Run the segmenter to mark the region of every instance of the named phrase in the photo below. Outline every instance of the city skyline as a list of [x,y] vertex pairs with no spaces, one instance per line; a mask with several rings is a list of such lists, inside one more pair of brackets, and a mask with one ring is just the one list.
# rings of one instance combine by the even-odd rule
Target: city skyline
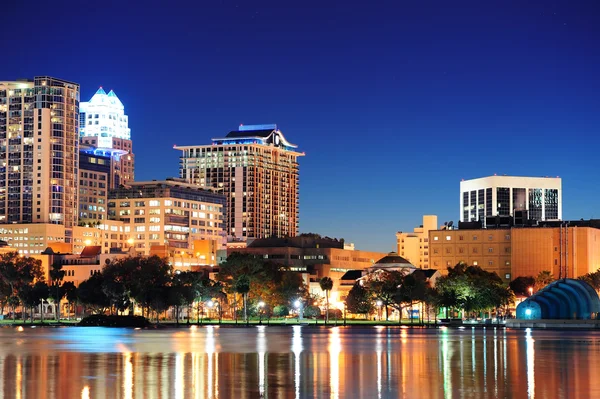
[[[118,92],[128,111],[136,155],[136,181],[178,176],[178,153],[172,145],[201,145],[241,124],[277,122],[288,138],[307,153],[300,161],[300,232],[313,232],[346,239],[364,250],[392,251],[395,246],[395,232],[419,225],[423,214],[437,214],[440,222],[458,220],[459,180],[500,174],[528,176],[560,176],[563,180],[563,219],[598,218],[591,199],[600,194],[600,189],[591,185],[596,171],[590,164],[597,144],[598,110],[599,59],[594,40],[599,34],[589,9],[567,12],[561,2],[548,5],[520,5],[518,10],[485,6],[440,8],[437,15],[424,6],[383,7],[376,11],[348,3],[344,8],[321,4],[317,22],[305,27],[310,8],[280,9],[268,2],[251,5],[224,4],[193,8],[174,22],[163,22],[164,30],[136,29],[163,20],[164,9],[157,7],[127,25],[135,9],[128,4],[120,5],[118,13],[109,5],[89,17],[80,12],[68,31],[80,31],[82,52],[65,56],[42,43],[32,43],[24,58],[5,60],[2,79],[49,75],[81,84],[81,100],[90,98],[100,85]],[[96,31],[88,19],[110,16],[114,29]],[[131,62],[91,65],[96,52]],[[416,15],[425,16],[430,24],[424,27],[409,20]],[[19,15],[22,5],[8,5],[8,16]],[[157,95],[174,99],[157,105]],[[91,38],[97,39],[93,49],[84,48]],[[479,39],[473,40],[470,32],[477,27]],[[75,16],[76,11],[64,9],[65,14]],[[9,27],[19,19],[10,17]],[[361,26],[360,34],[350,26]],[[65,27],[55,27],[59,35]]]

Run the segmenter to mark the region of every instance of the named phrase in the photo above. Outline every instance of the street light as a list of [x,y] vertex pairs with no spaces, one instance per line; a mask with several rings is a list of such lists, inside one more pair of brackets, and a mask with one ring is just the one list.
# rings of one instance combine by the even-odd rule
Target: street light
[[378,316],[380,322],[381,320],[381,307],[383,304],[384,303],[380,300],[379,299],[376,303],[376,304],[378,308]]
[[258,304],[259,318],[259,324],[262,324],[262,309],[265,305],[266,304],[262,301],[261,300]]
[[297,310],[298,319],[299,321],[302,317],[302,304],[300,300],[296,300],[294,303],[294,306]]

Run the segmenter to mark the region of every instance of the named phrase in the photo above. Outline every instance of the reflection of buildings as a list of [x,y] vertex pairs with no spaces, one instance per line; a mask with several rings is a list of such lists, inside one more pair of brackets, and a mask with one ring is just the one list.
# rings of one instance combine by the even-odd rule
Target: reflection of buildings
[[[298,331],[272,332],[267,327],[264,333],[245,331],[248,341],[232,342],[239,331],[229,329],[216,333],[206,328],[173,332],[168,339],[158,343],[143,332],[122,342],[122,332],[114,330],[88,332],[65,329],[56,332],[57,342],[24,331],[31,351],[23,350],[17,345],[3,347],[0,351],[0,397],[12,398],[97,397],[115,398],[258,397],[288,398],[299,397],[398,397],[449,398],[469,396],[474,397],[555,397],[563,392],[565,397],[590,398],[600,389],[600,382],[595,377],[600,371],[595,351],[582,342],[580,334],[557,341],[556,335],[547,335],[543,332],[497,330],[493,329],[471,331],[445,330],[433,335],[415,329],[371,328],[368,337],[338,328],[318,331],[298,326]],[[64,344],[71,345],[78,351],[62,351]],[[88,352],[90,346],[101,353]]]
[[429,231],[437,230],[437,216],[433,215],[423,215],[423,223],[420,227],[414,228],[413,232],[396,232],[397,244],[397,253],[401,256],[405,258],[411,263],[419,268],[429,268],[429,245],[428,241],[429,237]]
[[79,84],[50,77],[35,77],[34,80],[26,80],[0,83],[0,223],[48,223],[59,224],[71,227],[77,224],[77,192],[78,188],[77,167],[79,116]]
[[431,267],[439,270],[443,270],[460,262],[479,266],[486,270],[495,272],[506,281],[522,276],[536,276],[540,271],[549,270],[555,277],[577,277],[597,270],[600,266],[600,221],[596,220],[562,222],[556,221],[540,222],[538,226],[489,229],[467,229],[431,231],[429,236]]
[[227,197],[225,227],[228,236],[238,239],[295,236],[298,232],[298,157],[304,155],[296,150],[297,146],[288,142],[276,125],[241,125],[237,131],[232,131],[223,138],[214,138],[212,145],[176,146],[174,148],[182,151],[180,170],[180,177],[192,184],[221,191]]
[[540,178],[533,177],[495,176],[460,181],[460,222],[479,221],[486,225],[486,218],[494,216],[516,216],[515,211],[528,211],[529,218],[537,221],[562,219],[562,196],[561,179],[544,177]]

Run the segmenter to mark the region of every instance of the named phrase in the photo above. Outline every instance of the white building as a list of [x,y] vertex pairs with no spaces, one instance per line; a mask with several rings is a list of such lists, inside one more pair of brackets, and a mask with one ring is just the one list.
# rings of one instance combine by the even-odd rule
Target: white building
[[539,221],[550,220],[562,220],[562,183],[560,178],[542,177],[495,176],[460,181],[460,222],[477,221],[485,222],[485,218],[493,216],[514,216],[514,211],[528,211],[528,218]]
[[107,94],[101,86],[88,102],[80,102],[80,142],[84,153],[107,156],[111,158],[109,182],[109,188],[116,188],[125,185],[134,180],[135,158],[133,152],[131,137],[131,132],[128,126],[128,117],[125,113],[123,104],[112,90]]
[[128,117],[124,111],[124,106],[112,89],[108,94],[100,87],[89,102],[80,102],[80,137],[98,137],[98,147],[105,148],[112,148],[112,138],[118,138],[128,140],[132,139],[128,125]]

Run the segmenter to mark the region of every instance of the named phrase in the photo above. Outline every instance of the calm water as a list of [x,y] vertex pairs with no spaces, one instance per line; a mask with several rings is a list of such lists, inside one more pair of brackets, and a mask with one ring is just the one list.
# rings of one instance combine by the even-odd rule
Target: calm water
[[554,332],[493,329],[481,330],[430,330],[368,327],[339,327],[331,328],[299,327],[200,328],[156,331],[69,327],[57,329],[26,328],[22,333],[11,327],[0,329],[0,398],[247,398],[262,397],[279,398],[317,397],[340,398],[380,398],[395,397],[418,398],[600,398],[600,334],[592,332]]

